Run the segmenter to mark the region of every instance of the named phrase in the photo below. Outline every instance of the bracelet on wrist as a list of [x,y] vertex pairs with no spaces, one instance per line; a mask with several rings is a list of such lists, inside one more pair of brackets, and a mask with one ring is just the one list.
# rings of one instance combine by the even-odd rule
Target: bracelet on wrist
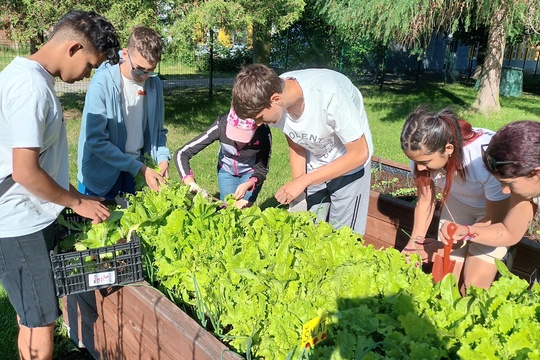
[[410,237],[409,241],[414,241],[416,243],[423,243],[425,239],[425,237],[421,236],[416,236],[414,237]]
[[464,225],[467,229],[467,234],[460,240],[465,241],[472,241],[476,236],[475,234],[471,233],[470,228],[468,225]]

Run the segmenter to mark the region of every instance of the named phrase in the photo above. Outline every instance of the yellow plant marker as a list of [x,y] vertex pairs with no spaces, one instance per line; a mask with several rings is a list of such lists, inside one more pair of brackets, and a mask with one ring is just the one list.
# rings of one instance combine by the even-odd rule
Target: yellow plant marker
[[303,325],[302,330],[302,347],[309,349],[313,347],[318,343],[326,338],[327,334],[326,329],[327,317],[327,313],[325,313],[311,320],[307,323]]

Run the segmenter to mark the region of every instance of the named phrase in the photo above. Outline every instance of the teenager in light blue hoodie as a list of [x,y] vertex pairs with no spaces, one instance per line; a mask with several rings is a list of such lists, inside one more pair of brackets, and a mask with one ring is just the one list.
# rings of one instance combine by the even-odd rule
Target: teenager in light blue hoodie
[[[161,59],[162,47],[161,37],[154,30],[141,26],[135,28],[131,34],[126,48],[122,50],[120,64],[112,65],[107,62],[102,64],[91,80],[86,96],[78,149],[78,189],[83,194],[100,196],[111,199],[124,193],[133,193],[135,189],[135,176],[140,173],[150,188],[158,190],[168,176],[170,152],[166,145],[166,137],[167,131],[164,127],[164,108],[163,87],[155,68]],[[159,172],[144,164],[144,154],[149,154],[155,163],[159,165]]]

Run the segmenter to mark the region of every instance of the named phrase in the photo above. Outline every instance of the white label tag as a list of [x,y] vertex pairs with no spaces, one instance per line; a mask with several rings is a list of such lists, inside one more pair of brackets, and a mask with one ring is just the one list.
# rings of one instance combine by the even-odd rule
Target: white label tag
[[112,271],[104,272],[89,274],[88,277],[88,281],[89,287],[103,285],[110,285],[115,283],[116,281],[116,273],[113,269]]

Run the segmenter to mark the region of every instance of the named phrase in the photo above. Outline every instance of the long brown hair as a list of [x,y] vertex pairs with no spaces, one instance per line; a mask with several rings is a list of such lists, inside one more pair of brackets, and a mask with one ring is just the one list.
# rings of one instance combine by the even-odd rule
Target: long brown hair
[[[473,130],[472,125],[464,120],[458,120],[456,114],[451,110],[447,108],[443,109],[436,113],[428,110],[424,106],[420,106],[408,116],[404,124],[401,135],[401,147],[404,152],[413,151],[421,151],[428,155],[436,153],[443,154],[448,143],[454,145],[454,152],[445,165],[446,175],[446,182],[443,192],[443,203],[449,195],[455,173],[457,173],[465,181],[466,173],[464,166],[463,147],[477,138],[483,133]],[[419,171],[415,166],[414,173],[415,183],[418,189],[429,185],[431,180],[429,170]]]

